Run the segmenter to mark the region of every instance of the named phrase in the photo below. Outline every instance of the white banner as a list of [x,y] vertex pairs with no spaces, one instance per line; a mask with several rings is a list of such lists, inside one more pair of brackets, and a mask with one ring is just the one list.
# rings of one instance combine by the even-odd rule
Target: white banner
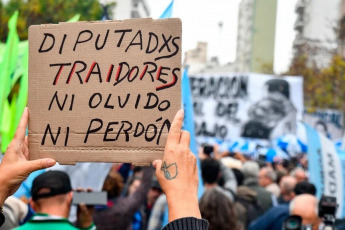
[[325,135],[332,140],[336,140],[341,138],[343,134],[343,114],[342,112],[338,110],[324,109],[316,109],[315,111],[311,111],[307,109],[304,112],[303,117],[303,121]]
[[302,118],[303,108],[303,79],[300,77],[278,77],[267,75],[251,73],[247,74],[235,73],[227,74],[203,74],[190,76],[191,88],[193,99],[195,126],[195,134],[199,139],[204,139],[204,137],[212,137],[224,140],[229,140],[234,138],[243,137],[266,139],[272,139],[285,134],[296,132],[296,120]]

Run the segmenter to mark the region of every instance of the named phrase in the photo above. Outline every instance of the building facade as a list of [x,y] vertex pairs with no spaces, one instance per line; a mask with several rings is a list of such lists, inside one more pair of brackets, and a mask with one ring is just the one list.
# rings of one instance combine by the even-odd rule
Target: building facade
[[297,17],[294,27],[296,34],[293,46],[294,48],[294,58],[304,55],[308,56],[307,61],[308,66],[315,66],[319,68],[323,68],[329,65],[330,62],[337,49],[337,35],[336,31],[338,27],[339,17],[340,0],[298,0],[295,10]]
[[242,0],[239,7],[238,29],[236,65],[236,71],[241,72],[256,72],[261,73],[269,69],[273,72],[274,54],[275,33],[277,4],[277,0]]
[[116,2],[116,7],[114,8],[113,15],[113,19],[116,20],[121,20],[133,18],[145,18],[150,16],[150,10],[149,5],[147,0],[115,0],[117,1],[111,0],[100,0],[101,4],[105,4],[109,2]]

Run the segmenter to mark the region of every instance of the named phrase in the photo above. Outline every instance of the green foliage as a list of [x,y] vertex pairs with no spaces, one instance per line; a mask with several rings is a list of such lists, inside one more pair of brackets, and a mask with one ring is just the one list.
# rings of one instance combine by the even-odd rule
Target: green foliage
[[[100,20],[103,14],[103,9],[98,0],[10,0],[5,4],[1,3],[0,8],[0,41],[5,42],[8,32],[7,24],[8,20],[15,10],[19,10],[19,16],[17,26],[18,33],[20,40],[27,40],[28,36],[28,27],[31,25],[35,25],[47,23],[56,23],[66,21],[73,17],[75,14],[81,14],[80,21],[91,21]],[[111,8],[115,6],[115,3],[110,3],[107,11],[111,11]]]
[[304,80],[304,102],[305,106],[313,109],[318,108],[327,108],[340,110],[345,112],[345,105],[344,101],[345,97],[345,61],[339,56],[334,56],[328,67],[321,69],[314,67],[308,67],[307,62],[307,56],[303,56],[293,60],[287,75],[303,76]]

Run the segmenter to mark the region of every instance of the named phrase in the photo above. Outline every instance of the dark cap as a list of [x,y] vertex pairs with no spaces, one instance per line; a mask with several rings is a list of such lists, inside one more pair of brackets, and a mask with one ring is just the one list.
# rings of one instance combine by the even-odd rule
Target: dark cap
[[[73,190],[72,189],[69,177],[65,172],[61,171],[48,171],[36,177],[33,182],[31,190],[32,198],[35,201],[41,198],[45,198],[50,197],[61,194],[64,194],[69,192]],[[44,188],[48,189],[47,192],[39,193],[39,191]]]

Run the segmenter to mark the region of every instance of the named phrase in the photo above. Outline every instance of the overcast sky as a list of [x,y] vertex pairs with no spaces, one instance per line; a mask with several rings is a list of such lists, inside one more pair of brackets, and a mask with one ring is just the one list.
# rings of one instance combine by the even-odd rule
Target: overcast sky
[[[238,19],[238,7],[241,0],[214,0],[210,1],[190,0],[174,0],[173,17],[178,17],[182,19],[183,27],[183,52],[195,48],[198,41],[203,41],[208,42],[208,57],[217,56],[222,64],[235,61],[236,56],[237,23]],[[297,0],[278,0],[276,35],[275,48],[275,57],[274,70],[278,73],[285,71],[288,67],[292,56],[292,45],[295,34],[293,27],[296,17],[294,10]],[[158,18],[172,0],[148,0],[152,18]],[[222,30],[219,26],[219,22],[223,23]]]

